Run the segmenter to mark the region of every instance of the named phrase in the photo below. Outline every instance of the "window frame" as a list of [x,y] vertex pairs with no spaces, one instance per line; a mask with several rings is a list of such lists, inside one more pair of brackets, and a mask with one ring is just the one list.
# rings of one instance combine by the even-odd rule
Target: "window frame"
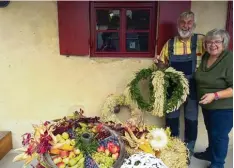
[[[157,5],[155,1],[149,2],[97,2],[93,1],[95,2],[91,2],[90,11],[91,15],[90,16],[90,32],[91,36],[90,41],[90,56],[93,57],[120,57],[124,58],[131,57],[150,58],[154,57],[155,53],[156,39],[156,15],[157,13],[156,8],[157,10],[156,5]],[[96,38],[96,32],[108,32],[108,30],[96,30],[96,9],[119,9],[120,11],[120,26],[119,30],[109,30],[109,32],[119,32],[119,40],[120,52],[104,52],[96,51],[96,47],[97,43]],[[149,30],[144,31],[140,30],[127,30],[126,27],[126,18],[125,11],[131,9],[131,10],[140,9],[149,9],[150,11],[150,17]],[[147,52],[127,52],[126,49],[126,32],[149,32],[149,40],[148,38],[149,44],[149,51]],[[121,48],[125,50],[121,51]]]

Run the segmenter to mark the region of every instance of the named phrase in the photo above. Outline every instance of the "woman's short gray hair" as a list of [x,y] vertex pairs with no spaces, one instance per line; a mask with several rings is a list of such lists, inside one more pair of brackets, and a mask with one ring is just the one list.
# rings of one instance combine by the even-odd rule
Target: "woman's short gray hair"
[[180,20],[186,18],[190,18],[191,16],[194,20],[194,29],[196,26],[196,21],[195,14],[191,11],[186,11],[182,13],[181,13],[177,20],[177,22],[178,24]]
[[[204,38],[204,42],[209,41],[207,40],[213,39],[218,36],[220,36],[223,40],[223,45],[224,49],[227,49],[229,44],[230,38],[229,34],[226,30],[222,29],[216,29],[218,28],[214,29],[210,31],[206,34]],[[205,43],[204,44],[205,46]]]

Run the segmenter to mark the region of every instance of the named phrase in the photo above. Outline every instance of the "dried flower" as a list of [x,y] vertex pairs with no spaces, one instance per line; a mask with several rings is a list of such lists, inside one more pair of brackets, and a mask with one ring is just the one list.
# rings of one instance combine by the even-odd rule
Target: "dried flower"
[[22,142],[23,146],[24,146],[28,145],[31,139],[31,134],[29,133],[24,133],[26,134],[22,135],[23,139]]

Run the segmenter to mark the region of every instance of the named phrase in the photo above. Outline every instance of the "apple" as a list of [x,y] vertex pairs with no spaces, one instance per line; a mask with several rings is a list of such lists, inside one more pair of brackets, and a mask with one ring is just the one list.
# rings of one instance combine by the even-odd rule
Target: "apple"
[[90,123],[89,122],[88,127],[92,127],[91,128],[95,125],[93,123]]
[[97,133],[98,132],[96,126],[91,129],[91,130],[93,133]]
[[71,140],[70,139],[66,139],[65,143],[69,145],[71,144]]
[[80,122],[79,121],[79,125],[83,128],[83,127],[86,128],[88,127],[88,124]]
[[107,147],[109,151],[113,154],[119,152],[120,148],[117,144],[116,146],[113,142],[108,142]]
[[59,134],[56,135],[56,140],[59,142],[62,138],[63,137]]
[[108,150],[110,147],[114,146],[116,145],[112,142],[108,142],[107,145]]
[[76,142],[75,139],[72,139],[70,143],[72,146],[75,146]]
[[65,139],[63,139],[62,136],[59,142],[61,143],[65,143]]
[[79,149],[75,149],[74,152],[76,155],[80,154],[80,150]]
[[67,132],[63,132],[62,134],[62,138],[66,140],[69,138],[69,134]]
[[115,145],[114,145],[112,146],[111,146],[108,148],[111,153],[113,154],[118,153],[120,149],[119,146]]
[[105,152],[105,150],[104,146],[99,146],[97,150],[99,152]]
[[61,161],[64,162],[66,164],[68,164],[69,160],[68,156],[67,158],[65,158]]
[[82,158],[78,156],[79,157],[77,157],[70,159],[68,165],[71,166],[73,166]]
[[66,166],[66,164],[62,162],[58,162],[60,163],[56,164],[58,168],[65,168]]
[[69,156],[69,152],[67,151],[62,150],[61,152],[60,150],[60,156],[61,158],[65,158]]
[[105,153],[108,157],[110,153],[111,152],[107,149],[105,149]]
[[116,154],[112,154],[112,158],[116,160],[118,159],[119,155],[119,153],[114,153]]
[[70,159],[75,157],[76,156],[74,152],[72,151],[69,153],[69,157]]
[[53,162],[56,164],[62,161],[62,158],[59,156],[57,156],[53,158]]

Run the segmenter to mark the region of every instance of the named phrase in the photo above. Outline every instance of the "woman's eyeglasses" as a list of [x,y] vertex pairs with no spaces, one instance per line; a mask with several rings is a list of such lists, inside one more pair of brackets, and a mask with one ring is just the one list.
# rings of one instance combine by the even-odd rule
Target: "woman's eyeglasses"
[[214,41],[206,41],[206,45],[209,46],[213,45],[211,44],[218,45],[219,45],[223,43],[223,40],[218,40]]

